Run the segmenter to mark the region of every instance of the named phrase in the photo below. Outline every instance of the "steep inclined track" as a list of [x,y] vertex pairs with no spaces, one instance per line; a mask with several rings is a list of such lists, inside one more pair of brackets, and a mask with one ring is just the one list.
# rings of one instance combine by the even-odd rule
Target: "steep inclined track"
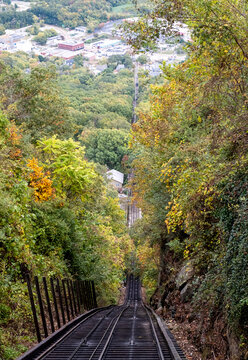
[[161,360],[186,360],[182,352],[167,329],[161,329],[156,317],[151,310],[144,305],[141,299],[140,292],[140,281],[130,274],[127,288],[127,292],[124,305],[120,306],[113,306],[92,312],[76,325],[71,330],[55,341],[50,342],[46,349],[43,345],[43,349],[39,352],[39,345],[36,352],[29,352],[28,356],[21,357],[20,360],[36,359],[63,360],[99,360],[103,359],[108,360],[134,360],[138,359]]

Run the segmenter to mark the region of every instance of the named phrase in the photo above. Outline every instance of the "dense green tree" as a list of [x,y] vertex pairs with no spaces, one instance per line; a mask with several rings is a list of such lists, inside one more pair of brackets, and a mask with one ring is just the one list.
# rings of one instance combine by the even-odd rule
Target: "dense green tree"
[[[241,347],[245,348],[247,343],[247,289],[244,285],[248,280],[246,247],[247,228],[244,224],[247,217],[247,202],[243,194],[247,191],[247,143],[245,139],[247,130],[247,86],[248,64],[246,27],[247,5],[241,1],[179,1],[157,2],[153,12],[129,27],[129,42],[136,47],[148,48],[162,34],[175,34],[176,21],[185,21],[191,29],[192,40],[188,47],[189,59],[184,63],[174,68],[163,66],[164,83],[153,87],[153,95],[149,105],[140,107],[139,120],[133,127],[133,146],[137,151],[133,166],[135,173],[133,188],[135,198],[143,210],[143,231],[140,236],[146,236],[148,244],[155,242],[159,244],[162,259],[167,259],[161,264],[165,283],[176,276],[171,269],[176,262],[190,261],[194,267],[196,283],[199,275],[201,284],[194,283],[194,298],[199,312],[204,303],[203,318],[205,309],[212,314],[211,324],[208,328],[203,326],[201,331],[206,333],[219,327],[215,315],[221,316],[226,329],[233,331],[240,340]],[[213,347],[217,356],[223,356],[220,349],[210,342],[203,345],[207,355],[209,348]],[[161,208],[155,205],[162,200]],[[239,358],[246,355],[240,353]]]
[[85,60],[83,56],[84,55],[76,55],[74,58],[74,62],[75,66],[76,66],[80,67],[84,65],[84,60]]
[[132,61],[131,57],[127,54],[123,55],[112,55],[109,57],[108,58],[108,64],[109,66],[114,65],[115,67],[119,64],[122,64],[126,66],[124,67],[131,69],[133,64]]
[[[130,240],[126,234],[124,213],[120,208],[116,196],[95,169],[95,165],[85,160],[83,148],[72,140],[62,141],[55,137],[41,140],[38,147],[34,147],[22,135],[20,130],[14,123],[10,123],[1,112],[0,117],[0,152],[1,156],[0,189],[0,225],[1,229],[0,246],[0,294],[1,298],[0,337],[0,359],[13,359],[26,350],[26,346],[34,341],[33,331],[23,325],[30,322],[31,316],[26,285],[22,278],[27,274],[41,276],[45,275],[63,277],[68,276],[80,279],[91,278],[95,281],[102,303],[115,302],[124,263],[125,254],[130,250]],[[25,344],[22,343],[25,335]]]
[[[1,54],[0,81],[0,100],[3,111],[10,118],[11,123],[0,113],[0,155],[1,159],[0,184],[0,255],[0,280],[1,314],[0,327],[4,327],[5,331],[0,331],[0,359],[14,359],[35,340],[27,328],[23,334],[23,324],[29,322],[31,317],[26,288],[23,278],[26,274],[43,276],[73,277],[79,279],[91,278],[95,281],[102,305],[116,301],[119,286],[127,254],[131,249],[130,239],[126,232],[125,217],[119,206],[117,194],[99,173],[105,174],[107,165],[122,170],[121,163],[123,157],[127,152],[127,132],[119,129],[129,129],[132,111],[133,83],[133,73],[127,69],[121,71],[117,74],[105,71],[97,76],[91,74],[79,64],[73,68],[65,67],[59,59],[46,60],[39,65],[41,58],[36,56],[30,57],[23,53],[9,54],[5,52]],[[86,150],[73,140],[62,140],[74,136],[78,137],[83,132],[83,139],[88,141],[89,147],[97,142],[98,151],[92,155],[94,162],[100,162],[103,166],[87,161]],[[70,102],[64,99],[64,94],[70,98]],[[94,126],[98,127],[100,131],[94,132]],[[60,77],[56,72],[56,68],[60,71]],[[105,152],[101,154],[103,147]]]
[[148,61],[148,60],[147,56],[143,54],[144,55],[140,55],[137,59],[137,63],[138,62],[142,65],[146,64]]
[[[24,11],[18,12],[15,7],[2,8],[3,10],[0,14],[1,23],[5,25],[8,28],[17,28],[36,23],[38,18],[48,24],[73,28],[80,25],[87,25],[88,31],[93,32],[101,23],[106,22],[111,19],[112,20],[123,18],[137,14],[134,4],[130,5],[129,0],[118,1],[100,0],[87,1],[76,0],[72,2],[68,0],[40,0],[32,3],[31,9]],[[118,5],[128,5],[121,7]],[[120,11],[116,12],[116,7]],[[146,8],[145,4],[142,6]]]
[[[60,79],[61,88],[69,99],[74,109],[71,113],[76,115],[75,120],[81,131],[86,127],[129,129],[132,117],[132,99],[134,90],[133,85],[133,73],[128,70],[123,70],[116,74],[111,71],[106,70],[96,76],[90,73],[86,68],[79,67],[69,71],[69,75],[63,75]],[[98,91],[101,87],[101,92]]]
[[89,85],[91,84],[93,79],[93,75],[87,71],[83,72],[82,73],[79,77],[79,80],[82,85]]
[[14,10],[7,10],[0,13],[0,23],[6,28],[11,29],[20,28],[24,26],[32,25],[34,21],[33,22],[33,18],[31,10],[23,11],[19,12]]
[[56,74],[54,68],[35,67],[29,75],[23,74],[17,70],[12,71],[10,68],[1,63],[0,75],[1,91],[1,96],[3,107],[11,120],[15,120],[16,124],[21,125],[26,135],[30,137],[32,142],[43,136],[58,134],[64,138],[73,131],[73,127],[71,121],[68,104],[66,100],[61,97],[56,81]]
[[57,35],[57,32],[53,29],[48,29],[50,30],[46,30],[43,32],[38,32],[38,34],[32,39],[41,45],[45,45],[47,41],[48,38],[52,37]]
[[32,39],[41,45],[45,45],[47,40],[47,37],[45,33],[44,32],[40,32]]
[[34,35],[38,35],[38,34],[40,31],[40,27],[38,23],[36,23],[30,27],[28,27],[26,31],[31,34]]
[[110,129],[98,129],[100,130],[95,130],[83,132],[81,138],[82,143],[85,147],[86,155],[87,159],[92,160],[100,164],[105,165],[110,169],[122,170],[122,165],[121,165],[123,157],[127,154],[127,146],[128,136],[126,132],[120,130]]
[[[110,1],[105,1],[101,0],[88,2],[89,1],[83,1],[77,0],[73,2],[73,3],[67,0],[58,1],[52,0],[54,1],[45,1],[36,3],[32,8],[33,13],[40,18],[44,19],[46,23],[54,25],[63,25],[67,27],[73,28],[79,25],[88,25],[88,29],[92,31],[97,27],[100,23],[108,21],[112,10],[112,6],[116,6]],[[125,0],[121,3],[127,3],[127,0]],[[125,17],[124,13],[120,16]]]
[[2,25],[0,25],[0,35],[4,35],[5,33],[5,27]]

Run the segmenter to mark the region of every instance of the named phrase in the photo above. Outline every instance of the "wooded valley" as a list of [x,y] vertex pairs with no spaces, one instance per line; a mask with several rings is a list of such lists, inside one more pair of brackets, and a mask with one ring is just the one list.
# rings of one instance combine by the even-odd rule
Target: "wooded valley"
[[[0,56],[0,165],[0,359],[14,359],[28,348],[35,340],[32,331],[32,320],[24,278],[26,274],[95,280],[100,305],[117,302],[119,285],[124,279],[124,271],[134,267],[134,273],[140,275],[147,294],[147,299],[160,315],[182,328],[187,340],[197,348],[201,360],[245,360],[248,356],[248,149],[248,53],[247,30],[248,3],[242,0],[190,0],[156,1],[151,0],[139,20],[122,25],[126,40],[136,51],[148,52],[162,36],[178,36],[175,26],[178,22],[186,23],[191,30],[191,40],[185,46],[187,60],[176,66],[162,65],[162,74],[156,78],[148,76],[145,71],[139,71],[139,100],[136,108],[137,122],[133,123],[134,76],[132,57],[128,54],[108,57],[104,71],[94,76],[85,66],[82,57],[76,57],[71,67],[58,58],[45,59],[23,53],[13,54],[3,52]],[[45,22],[68,27],[87,25],[92,30],[97,24],[108,20],[113,7],[126,5],[126,1],[64,1],[35,2],[30,11]],[[120,209],[117,192],[106,179],[107,169],[117,169],[127,175],[132,173],[130,185],[133,200],[142,211],[142,217],[128,230],[124,211]],[[9,27],[8,15],[4,11],[0,15],[0,23]],[[115,71],[120,64],[125,66],[119,71]]]

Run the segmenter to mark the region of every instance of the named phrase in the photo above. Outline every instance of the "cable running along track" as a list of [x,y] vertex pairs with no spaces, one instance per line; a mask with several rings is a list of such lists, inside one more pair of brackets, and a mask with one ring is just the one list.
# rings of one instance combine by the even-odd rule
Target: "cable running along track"
[[143,303],[141,297],[141,287],[139,279],[130,274],[127,285],[126,298],[124,304],[120,306],[111,306],[106,308],[96,309],[82,316],[82,319],[74,325],[75,320],[66,331],[58,332],[57,336],[51,336],[33,349],[18,359],[20,360],[40,359],[45,360],[129,360],[147,359],[152,360],[186,360],[182,352],[176,343],[168,329],[163,327],[162,323],[150,308],[146,307]]

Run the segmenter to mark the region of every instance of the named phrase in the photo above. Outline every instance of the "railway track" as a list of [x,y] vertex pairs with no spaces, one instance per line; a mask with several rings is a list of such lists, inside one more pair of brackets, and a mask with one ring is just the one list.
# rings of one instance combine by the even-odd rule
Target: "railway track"
[[141,288],[139,279],[130,275],[127,287],[126,296],[124,304],[120,306],[112,306],[93,310],[72,321],[18,359],[19,360],[46,360],[116,360],[136,360],[140,359],[145,360],[186,360],[184,355],[174,340],[168,329],[164,328],[161,321],[157,317],[152,310],[144,305],[141,298]]

